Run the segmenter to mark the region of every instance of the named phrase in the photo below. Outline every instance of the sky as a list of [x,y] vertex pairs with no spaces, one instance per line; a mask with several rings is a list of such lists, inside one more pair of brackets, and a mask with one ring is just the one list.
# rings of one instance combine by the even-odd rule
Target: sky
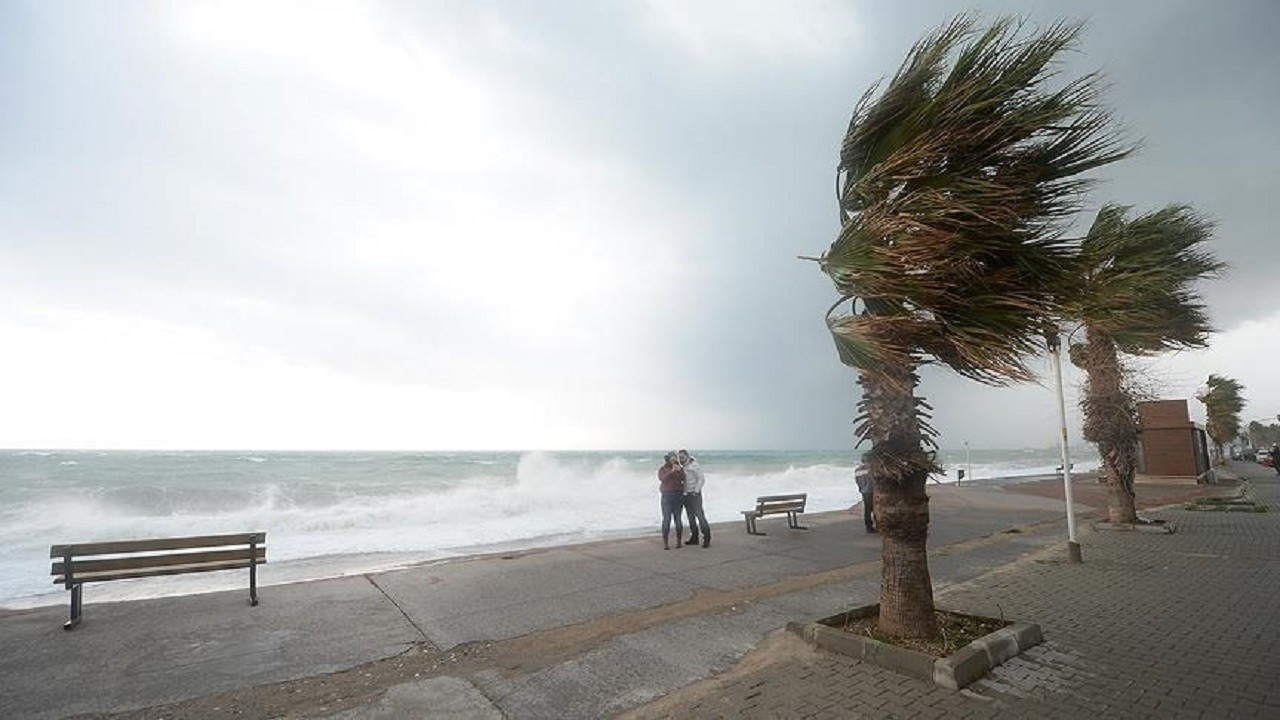
[[[1245,421],[1280,414],[1280,389],[1273,379],[1280,342],[1271,205],[1280,194],[1280,142],[1272,131],[1280,110],[1280,6],[1267,0],[1112,2],[804,2],[637,0],[629,2],[83,2],[10,0],[0,10],[0,448],[68,448],[489,450],[493,449],[850,448],[857,375],[839,364],[822,318],[835,290],[814,264],[796,258],[825,251],[839,225],[833,191],[837,149],[856,101],[873,81],[894,71],[915,38],[960,11],[1017,12],[1040,24],[1065,16],[1089,21],[1081,45],[1063,64],[1068,75],[1103,70],[1111,85],[1107,98],[1142,152],[1102,171],[1077,224],[1081,231],[1105,201],[1151,209],[1174,202],[1191,204],[1217,221],[1213,249],[1232,266],[1228,277],[1200,286],[1218,330],[1208,349],[1162,356],[1142,370],[1162,398],[1191,397],[1211,372],[1245,384]],[[928,368],[919,391],[932,402],[943,447],[1049,447],[1056,442],[1056,414],[1048,384],[992,389]],[[1078,373],[1067,368],[1068,414],[1074,443],[1079,444]]]

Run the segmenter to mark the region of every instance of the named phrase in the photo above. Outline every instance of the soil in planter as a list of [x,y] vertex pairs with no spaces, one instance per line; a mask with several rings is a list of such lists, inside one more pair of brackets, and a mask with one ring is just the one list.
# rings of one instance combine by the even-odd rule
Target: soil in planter
[[941,635],[934,639],[912,639],[896,638],[882,633],[878,628],[877,616],[848,620],[842,627],[844,631],[869,637],[878,641],[939,657],[948,657],[971,642],[1011,624],[1007,621],[991,618],[986,618],[941,611],[935,611]]

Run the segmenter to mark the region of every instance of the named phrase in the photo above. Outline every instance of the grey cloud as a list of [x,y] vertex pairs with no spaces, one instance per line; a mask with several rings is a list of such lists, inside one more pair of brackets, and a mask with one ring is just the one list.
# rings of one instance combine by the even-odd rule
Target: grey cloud
[[[672,351],[659,350],[659,338],[636,337],[630,354],[575,348],[611,363],[659,364],[667,381],[645,389],[677,391],[693,408],[757,419],[755,435],[738,440],[744,446],[843,447],[849,444],[856,396],[855,373],[839,366],[821,319],[833,291],[815,267],[794,257],[825,250],[836,228],[832,173],[838,144],[853,105],[870,82],[895,70],[911,41],[971,3],[853,3],[860,41],[829,57],[732,58],[710,65],[680,51],[640,5],[616,3],[390,3],[382,6],[401,41],[443,48],[446,60],[498,87],[501,110],[554,146],[623,162],[644,176],[653,193],[617,200],[638,216],[676,207],[698,218],[700,233],[680,238],[689,286],[670,302]],[[503,327],[449,308],[447,296],[427,302],[354,270],[266,252],[285,233],[357,238],[367,224],[430,208],[433,195],[379,180],[377,167],[316,160],[314,174],[333,185],[308,216],[278,216],[272,203],[284,179],[261,161],[278,138],[253,128],[308,123],[274,90],[288,86],[287,78],[248,84],[234,82],[234,72],[148,66],[144,32],[100,13],[104,39],[94,40],[83,27],[70,57],[52,48],[73,22],[64,15],[51,19],[25,5],[26,26],[45,27],[49,44],[7,73],[25,90],[9,107],[29,107],[20,119],[0,120],[0,144],[10,159],[0,171],[0,191],[23,200],[21,210],[4,212],[5,250],[23,266],[0,271],[14,286],[75,302],[111,302],[181,318],[354,372],[418,381],[435,347],[503,348]],[[1268,203],[1280,193],[1280,147],[1272,133],[1280,96],[1270,90],[1280,69],[1277,5],[1265,2],[1032,3],[982,2],[984,13],[1023,12],[1041,23],[1066,13],[1091,21],[1068,73],[1103,69],[1113,85],[1109,100],[1147,146],[1141,154],[1106,171],[1090,202],[1125,202],[1143,208],[1188,201],[1219,220],[1216,248],[1233,266],[1231,278],[1204,288],[1215,316],[1224,329],[1272,311],[1250,289],[1276,273]],[[975,444],[1041,445],[1051,441],[1052,409],[1038,404],[1043,388],[989,390],[931,370],[922,389],[934,402],[945,443],[966,433]],[[238,317],[188,301],[168,307],[158,299],[189,291],[207,298],[243,293],[296,311],[349,317],[351,325],[326,328]],[[190,216],[173,218],[115,175],[78,177],[81,152],[171,172],[174,210]],[[520,363],[556,364],[556,349],[519,346],[494,369],[518,380]],[[60,113],[87,98],[101,122],[96,142]],[[175,133],[182,158],[153,157],[156,136]],[[495,199],[495,207],[537,204],[538,188],[526,185],[524,193]],[[367,347],[334,341],[331,333],[363,325]],[[185,83],[185,103],[155,103],[155,94]],[[650,302],[639,288],[625,288],[618,305]],[[94,77],[120,81],[97,95],[85,83]],[[55,88],[46,105],[22,103],[42,96],[39,81]],[[688,436],[702,432],[691,419],[671,419]],[[81,72],[67,57],[98,64],[97,73]],[[345,192],[347,208],[324,205]],[[165,114],[141,113],[150,103]]]

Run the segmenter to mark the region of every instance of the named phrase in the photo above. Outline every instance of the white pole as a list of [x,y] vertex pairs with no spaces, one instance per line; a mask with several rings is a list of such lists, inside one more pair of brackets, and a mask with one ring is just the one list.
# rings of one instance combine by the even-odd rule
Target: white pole
[[966,439],[964,443],[966,451],[966,475],[971,483],[973,480],[970,453],[970,448],[969,443]]
[[1059,335],[1056,331],[1046,335],[1054,376],[1060,435],[1060,452],[1062,467],[1068,529],[1068,554],[1071,562],[1081,562],[1082,558],[1079,544],[1077,540],[1071,472],[1068,443],[1068,432],[1066,423],[1065,404],[1061,367],[1061,349]]

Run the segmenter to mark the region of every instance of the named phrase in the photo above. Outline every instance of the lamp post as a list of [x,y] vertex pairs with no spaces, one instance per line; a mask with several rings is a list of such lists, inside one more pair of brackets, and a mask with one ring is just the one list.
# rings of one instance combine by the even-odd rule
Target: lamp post
[[1060,435],[1059,439],[1063,478],[1068,530],[1068,557],[1070,562],[1082,562],[1081,548],[1077,540],[1069,450],[1061,367],[1061,342],[1056,328],[1046,332],[1045,337],[1052,365],[1055,385]]
[[970,446],[967,440],[964,443],[966,454],[966,475],[972,483],[973,479],[970,452]]

